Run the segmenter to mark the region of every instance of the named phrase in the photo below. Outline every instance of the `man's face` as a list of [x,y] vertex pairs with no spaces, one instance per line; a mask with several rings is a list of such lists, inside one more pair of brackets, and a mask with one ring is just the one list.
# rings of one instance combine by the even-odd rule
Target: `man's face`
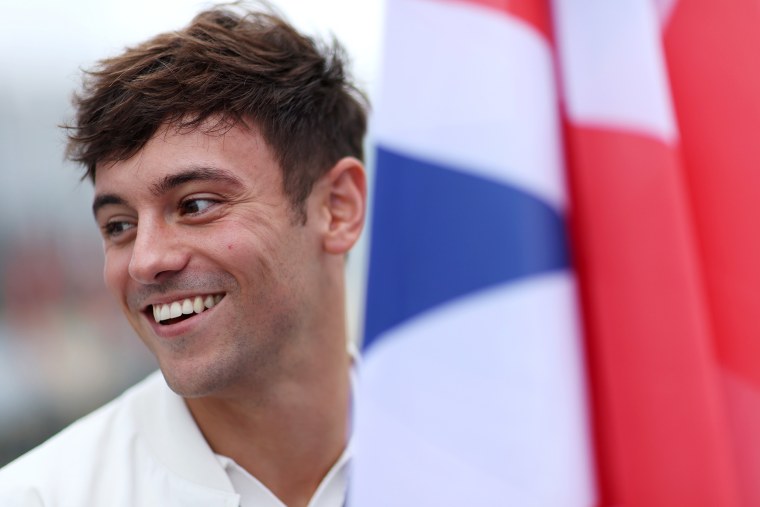
[[283,191],[281,170],[257,130],[236,127],[224,134],[206,134],[199,130],[181,134],[170,128],[161,130],[133,158],[97,168],[94,211],[104,239],[106,284],[120,303],[130,323],[157,358],[169,385],[184,396],[210,395],[259,377],[266,378],[276,375],[305,329],[314,323],[309,312],[320,283],[321,242],[314,219],[302,225]]

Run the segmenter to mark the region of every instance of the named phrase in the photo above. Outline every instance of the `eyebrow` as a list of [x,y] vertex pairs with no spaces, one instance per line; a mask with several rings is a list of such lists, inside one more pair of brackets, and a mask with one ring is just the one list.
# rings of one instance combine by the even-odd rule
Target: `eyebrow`
[[[180,186],[190,182],[201,181],[209,181],[220,182],[235,186],[239,186],[243,184],[238,178],[231,173],[222,169],[210,167],[193,167],[175,174],[165,176],[158,182],[151,186],[151,193],[156,196],[161,196]],[[94,200],[92,207],[93,215],[97,215],[98,211],[103,207],[109,205],[128,205],[127,201],[117,194],[108,193],[97,195]]]
[[98,211],[103,207],[109,205],[127,205],[127,202],[121,197],[115,194],[102,194],[96,196],[93,202],[92,209],[93,215],[97,216]]
[[176,188],[189,182],[202,181],[209,181],[220,182],[236,186],[242,185],[242,182],[235,176],[226,170],[212,167],[193,167],[175,174],[165,176],[165,177],[151,187],[151,192],[156,196],[161,196]]

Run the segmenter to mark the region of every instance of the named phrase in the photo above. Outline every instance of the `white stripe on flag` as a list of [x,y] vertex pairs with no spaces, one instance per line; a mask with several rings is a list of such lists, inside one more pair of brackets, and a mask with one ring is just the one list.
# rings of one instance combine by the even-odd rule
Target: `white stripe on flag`
[[570,120],[579,124],[635,131],[654,136],[665,142],[673,142],[678,136],[668,92],[669,88],[660,45],[660,24],[651,0],[617,0],[613,2],[586,0],[554,0],[553,5],[558,47],[563,77],[564,95]]
[[410,155],[467,169],[484,177],[518,186],[544,200],[559,210],[563,210],[566,203],[557,117],[557,103],[550,48],[540,34],[523,22],[494,10],[470,6],[462,2],[408,0],[388,2],[387,12],[394,30],[386,36],[383,67],[384,78],[376,108],[374,127],[377,141],[384,146]]
[[495,505],[591,507],[594,496],[583,386],[584,382],[578,343],[574,280],[566,271],[503,285],[444,305],[390,331],[372,350],[362,370],[356,426],[356,454],[351,506],[436,506]]

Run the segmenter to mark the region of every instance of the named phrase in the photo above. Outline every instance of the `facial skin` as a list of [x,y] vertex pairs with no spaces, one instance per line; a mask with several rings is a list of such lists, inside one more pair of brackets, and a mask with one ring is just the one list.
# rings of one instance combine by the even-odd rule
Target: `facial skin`
[[[263,386],[295,374],[308,361],[319,361],[320,355],[336,348],[332,341],[343,310],[328,303],[342,298],[342,257],[359,235],[363,218],[364,182],[360,164],[353,159],[344,159],[315,186],[306,203],[307,221],[303,224],[283,191],[281,171],[268,147],[254,127],[237,126],[223,134],[195,131],[182,134],[171,128],[163,128],[133,158],[97,167],[94,212],[104,240],[106,285],[119,302],[130,323],[155,356],[169,385],[179,394],[188,397],[232,395],[237,390]],[[218,300],[214,307],[165,326],[154,321],[153,306],[197,298]],[[351,224],[341,220],[352,213]]]

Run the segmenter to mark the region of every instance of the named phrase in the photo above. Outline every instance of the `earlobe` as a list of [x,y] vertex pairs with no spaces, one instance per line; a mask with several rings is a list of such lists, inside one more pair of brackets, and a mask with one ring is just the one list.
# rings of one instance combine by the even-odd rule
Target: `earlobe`
[[329,189],[325,204],[329,218],[329,225],[324,237],[324,247],[326,252],[333,254],[343,254],[348,252],[358,239],[363,228],[366,209],[366,178],[363,165],[358,159],[351,157],[345,157],[337,162],[335,166],[325,175]]

